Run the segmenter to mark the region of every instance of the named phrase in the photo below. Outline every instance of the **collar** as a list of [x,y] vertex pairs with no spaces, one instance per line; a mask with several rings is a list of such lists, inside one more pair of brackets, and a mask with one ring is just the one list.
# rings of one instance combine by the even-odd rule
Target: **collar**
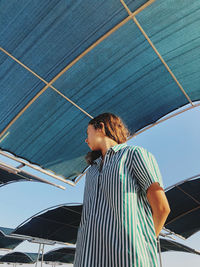
[[[124,148],[125,147],[127,147],[127,143],[121,143],[123,144],[118,144],[109,148],[108,151],[111,149],[116,153],[118,151]],[[98,165],[98,162],[100,162],[102,158],[100,157],[102,156],[99,157],[95,160],[93,161],[96,162]]]
[[118,144],[110,148],[111,149],[115,152],[116,152],[127,146],[127,143],[121,143],[123,144]]

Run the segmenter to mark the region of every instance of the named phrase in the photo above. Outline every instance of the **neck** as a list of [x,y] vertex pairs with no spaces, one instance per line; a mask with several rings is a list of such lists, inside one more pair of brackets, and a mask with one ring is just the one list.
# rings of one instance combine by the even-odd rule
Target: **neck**
[[117,142],[109,138],[105,138],[104,142],[103,140],[100,150],[101,148],[101,151],[103,159],[104,159],[106,153],[109,148],[118,144]]

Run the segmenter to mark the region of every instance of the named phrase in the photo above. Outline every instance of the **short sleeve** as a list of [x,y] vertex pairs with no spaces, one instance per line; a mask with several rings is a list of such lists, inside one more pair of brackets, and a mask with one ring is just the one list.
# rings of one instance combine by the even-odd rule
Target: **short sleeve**
[[145,149],[141,147],[136,147],[133,152],[133,172],[142,190],[146,193],[147,190],[152,183],[157,182],[158,182],[161,187],[164,188],[161,174],[156,160],[153,154],[149,152]]

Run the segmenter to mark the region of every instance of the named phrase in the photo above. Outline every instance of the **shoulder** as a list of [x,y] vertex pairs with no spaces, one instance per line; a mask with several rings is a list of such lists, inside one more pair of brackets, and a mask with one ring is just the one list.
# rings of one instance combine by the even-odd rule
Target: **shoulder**
[[141,146],[137,145],[128,145],[127,148],[128,156],[132,157],[131,158],[131,159],[136,160],[140,158],[151,158],[155,156],[149,151],[145,148]]
[[141,146],[137,145],[127,145],[127,150],[131,152],[129,153],[150,153],[147,149]]

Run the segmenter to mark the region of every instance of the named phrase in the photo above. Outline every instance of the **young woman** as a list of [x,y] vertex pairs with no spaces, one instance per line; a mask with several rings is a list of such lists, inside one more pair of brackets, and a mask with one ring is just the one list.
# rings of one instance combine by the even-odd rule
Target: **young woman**
[[110,113],[103,113],[91,120],[88,125],[86,142],[92,151],[87,154],[86,159],[91,166],[86,174],[85,183],[82,215],[78,231],[74,267],[151,267],[158,266],[157,253],[157,238],[163,226],[170,211],[169,205],[163,190],[162,178],[156,161],[153,155],[145,149],[139,146],[130,146],[126,144],[129,133],[122,121],[118,116]]

